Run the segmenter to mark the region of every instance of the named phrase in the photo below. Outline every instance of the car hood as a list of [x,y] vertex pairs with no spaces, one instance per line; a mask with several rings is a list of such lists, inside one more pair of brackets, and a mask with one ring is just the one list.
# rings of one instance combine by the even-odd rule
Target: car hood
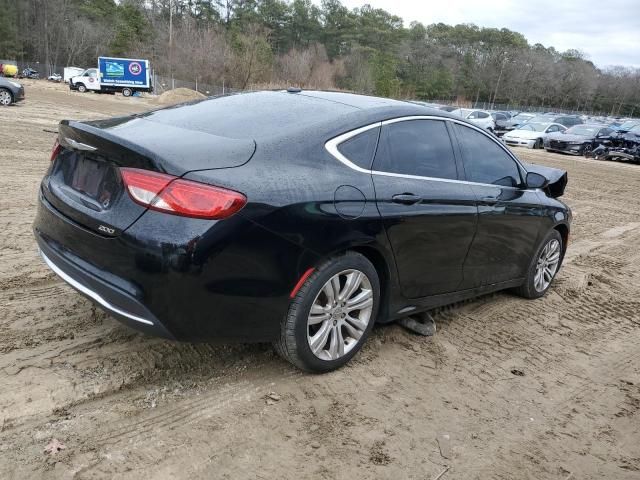
[[548,134],[547,137],[550,140],[557,140],[567,142],[581,142],[588,141],[591,137],[587,136],[554,132],[555,133]]

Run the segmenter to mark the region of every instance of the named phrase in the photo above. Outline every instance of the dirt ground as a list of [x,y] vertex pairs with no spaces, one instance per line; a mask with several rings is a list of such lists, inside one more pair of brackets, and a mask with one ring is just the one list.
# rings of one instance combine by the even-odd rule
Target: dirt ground
[[[0,111],[0,479],[62,478],[187,479],[205,478],[324,479],[433,479],[449,466],[442,479],[640,479],[640,167],[517,149],[522,159],[567,169],[570,180],[565,200],[574,209],[574,225],[566,263],[549,294],[542,300],[526,301],[503,292],[438,313],[438,332],[432,339],[415,336],[395,325],[376,328],[361,354],[344,369],[322,376],[302,374],[277,357],[268,345],[197,345],[174,343],[137,334],[116,322],[59,280],[39,259],[31,231],[39,182],[46,168],[58,121],[65,118],[88,119],[142,111],[154,105],[147,99],[72,93],[62,87],[34,81],[26,82],[27,101]],[[44,453],[53,438],[66,447],[55,454]]]

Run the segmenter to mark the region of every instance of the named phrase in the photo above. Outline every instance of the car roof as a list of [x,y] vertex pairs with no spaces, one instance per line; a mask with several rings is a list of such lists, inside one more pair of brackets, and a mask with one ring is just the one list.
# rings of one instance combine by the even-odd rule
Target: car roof
[[259,91],[221,96],[152,111],[138,116],[155,122],[232,138],[246,138],[261,139],[266,142],[273,141],[277,138],[297,133],[306,132],[310,135],[325,135],[337,129],[344,131],[380,121],[401,116],[426,115],[449,118],[459,118],[444,111],[405,101],[349,93],[325,91],[305,91],[295,90],[290,92],[286,91]]

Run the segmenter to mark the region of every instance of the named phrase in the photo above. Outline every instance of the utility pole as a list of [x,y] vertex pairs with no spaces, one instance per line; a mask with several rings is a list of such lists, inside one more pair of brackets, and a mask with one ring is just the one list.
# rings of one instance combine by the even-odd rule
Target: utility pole
[[170,15],[169,30],[169,53],[170,73],[172,85],[172,88],[174,88],[173,67],[173,31],[172,33],[173,27],[173,0],[169,0],[169,10]]

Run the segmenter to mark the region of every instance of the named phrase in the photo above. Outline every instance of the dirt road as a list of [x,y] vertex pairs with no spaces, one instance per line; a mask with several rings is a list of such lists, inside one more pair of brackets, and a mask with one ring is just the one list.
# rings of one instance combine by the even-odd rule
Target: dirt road
[[[640,167],[520,150],[516,152],[527,160],[568,169],[570,181],[565,201],[573,208],[575,218],[568,258],[551,292],[544,299],[528,302],[505,293],[479,299],[437,314],[438,334],[429,340],[411,335],[395,325],[376,329],[362,353],[346,368],[324,376],[303,375],[278,358],[267,345],[240,346],[179,344],[138,335],[107,316],[53,275],[39,259],[30,228],[35,209],[38,184],[47,166],[57,122],[64,118],[96,118],[146,110],[152,106],[147,100],[73,93],[42,82],[30,82],[25,104],[0,110],[0,478],[155,479],[176,478],[361,479],[365,478],[432,479],[450,465],[443,479],[640,479]],[[67,447],[54,455],[43,452],[53,438]]]

